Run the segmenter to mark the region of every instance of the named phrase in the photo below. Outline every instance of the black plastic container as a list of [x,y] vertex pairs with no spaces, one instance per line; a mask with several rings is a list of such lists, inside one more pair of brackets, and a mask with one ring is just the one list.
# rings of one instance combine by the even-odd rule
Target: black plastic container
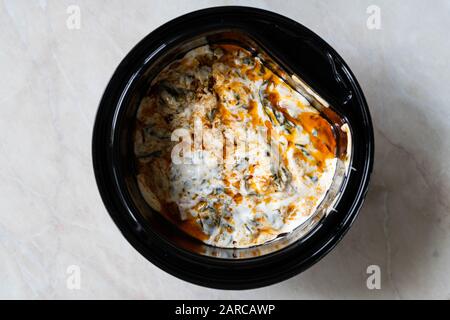
[[[95,175],[102,198],[112,218],[129,242],[150,261],[162,269],[182,279],[205,286],[228,289],[242,289],[260,287],[286,279],[308,268],[332,249],[350,227],[363,203],[372,169],[374,148],[373,131],[369,111],[363,94],[353,74],[339,55],[317,35],[296,22],[272,12],[246,7],[218,7],[197,11],[177,18],[156,29],[145,38],[129,53],[116,70],[102,98],[95,123],[92,149]],[[351,149],[351,157],[335,176],[332,189],[314,216],[306,223],[288,235],[266,244],[246,249],[225,249],[208,246],[182,233],[146,204],[139,191],[135,177],[133,146],[131,134],[137,108],[151,81],[166,65],[196,46],[218,42],[235,43],[247,48],[264,59],[265,63],[279,74],[295,88],[309,96],[311,102],[329,121],[334,128],[338,142],[338,157],[345,155]],[[347,140],[340,129],[344,125],[348,126],[352,138]]]

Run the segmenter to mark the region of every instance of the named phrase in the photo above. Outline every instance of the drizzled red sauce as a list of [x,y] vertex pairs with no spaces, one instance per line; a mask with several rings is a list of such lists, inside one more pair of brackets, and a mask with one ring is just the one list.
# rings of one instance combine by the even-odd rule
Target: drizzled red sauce
[[[312,152],[312,155],[316,161],[319,170],[323,171],[325,164],[325,160],[330,159],[335,157],[336,149],[336,139],[331,127],[330,123],[319,114],[311,112],[301,112],[297,118],[291,117],[286,109],[280,106],[280,95],[276,92],[268,92],[267,98],[275,109],[283,113],[284,116],[290,121],[296,124],[301,125],[308,134],[314,146],[317,151]],[[301,156],[302,160],[306,160],[305,156],[300,152],[295,152],[296,156]]]

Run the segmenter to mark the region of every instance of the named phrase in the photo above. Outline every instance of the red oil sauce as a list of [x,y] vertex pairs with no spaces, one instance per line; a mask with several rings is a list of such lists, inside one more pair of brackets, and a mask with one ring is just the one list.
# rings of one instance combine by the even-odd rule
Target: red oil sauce
[[299,121],[302,126],[309,134],[312,142],[314,146],[317,151],[313,153],[314,158],[318,161],[319,168],[323,168],[326,159],[335,157],[336,147],[336,142],[335,137],[332,131],[331,125],[322,117],[318,114],[314,113],[307,112],[299,114]]
[[204,233],[199,224],[197,224],[194,218],[190,217],[185,220],[181,220],[180,216],[179,209],[176,203],[172,202],[164,202],[161,207],[161,213],[173,223],[179,227],[182,230],[193,237],[203,241],[207,240],[210,237]]
[[[267,97],[273,107],[279,111],[290,121],[294,123],[299,124],[307,131],[314,146],[317,151],[312,153],[312,155],[316,160],[319,170],[324,170],[325,160],[331,158],[335,157],[336,147],[336,140],[332,130],[331,126],[327,120],[323,118],[320,114],[311,112],[303,112],[296,118],[289,115],[286,109],[279,106],[280,97],[277,92],[269,92]],[[294,153],[304,159],[305,158],[301,151]]]
[[257,101],[251,100],[249,104],[249,113],[252,119],[251,120],[252,125],[256,128],[257,127],[261,126],[262,122],[260,117],[258,113],[258,106],[256,102]]

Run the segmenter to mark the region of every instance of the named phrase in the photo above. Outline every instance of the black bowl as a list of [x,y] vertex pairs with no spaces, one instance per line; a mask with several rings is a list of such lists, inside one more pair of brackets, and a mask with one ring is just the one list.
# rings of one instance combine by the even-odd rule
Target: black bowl
[[[286,279],[307,269],[332,249],[348,230],[356,217],[366,194],[373,163],[374,145],[372,124],[364,96],[353,74],[340,56],[320,37],[295,21],[271,12],[247,7],[216,7],[190,13],[175,19],[156,29],[135,46],[118,67],[109,83],[101,100],[95,123],[92,148],[94,169],[98,186],[104,203],[113,220],[130,243],[150,261],[162,269],[182,279],[204,286],[227,289],[243,289],[260,287]],[[146,204],[137,187],[132,138],[131,134],[137,108],[151,81],[169,62],[181,56],[193,47],[208,43],[231,42],[259,50],[286,75],[297,75],[322,98],[330,104],[331,113],[326,114],[333,125],[348,124],[352,133],[349,169],[342,178],[331,202],[305,226],[278,240],[259,246],[243,249],[225,249],[208,246],[182,233]]]

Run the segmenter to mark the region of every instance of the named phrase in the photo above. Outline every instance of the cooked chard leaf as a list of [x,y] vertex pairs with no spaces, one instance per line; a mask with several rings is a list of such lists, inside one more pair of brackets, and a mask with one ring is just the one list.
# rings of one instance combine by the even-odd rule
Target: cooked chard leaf
[[272,111],[271,110],[267,105],[263,105],[263,109],[272,124],[276,124],[274,122],[275,117],[272,115]]
[[269,80],[264,80],[259,89],[259,97],[261,105],[264,106],[267,104],[267,100],[265,95],[265,91],[267,87],[268,81]]
[[278,123],[280,124],[284,123],[284,119],[285,119],[284,115],[279,111],[275,109],[272,106],[271,108],[273,113]]
[[158,131],[158,128],[154,128],[153,126],[149,126],[144,128],[144,132],[145,134],[150,136],[155,137],[161,140],[170,140],[170,133],[165,130],[159,129]]
[[210,122],[212,123],[214,120],[218,110],[216,109],[218,108],[213,108],[209,114],[208,117]]
[[304,155],[309,157],[310,155],[310,154],[306,149],[306,148],[302,146],[300,147],[302,152]]
[[247,65],[250,65],[252,63],[252,59],[250,57],[246,57],[243,59],[243,63]]
[[159,83],[159,89],[166,92],[170,95],[177,100],[183,95],[185,94],[185,90],[181,88],[176,87],[172,84],[167,81],[163,81]]

